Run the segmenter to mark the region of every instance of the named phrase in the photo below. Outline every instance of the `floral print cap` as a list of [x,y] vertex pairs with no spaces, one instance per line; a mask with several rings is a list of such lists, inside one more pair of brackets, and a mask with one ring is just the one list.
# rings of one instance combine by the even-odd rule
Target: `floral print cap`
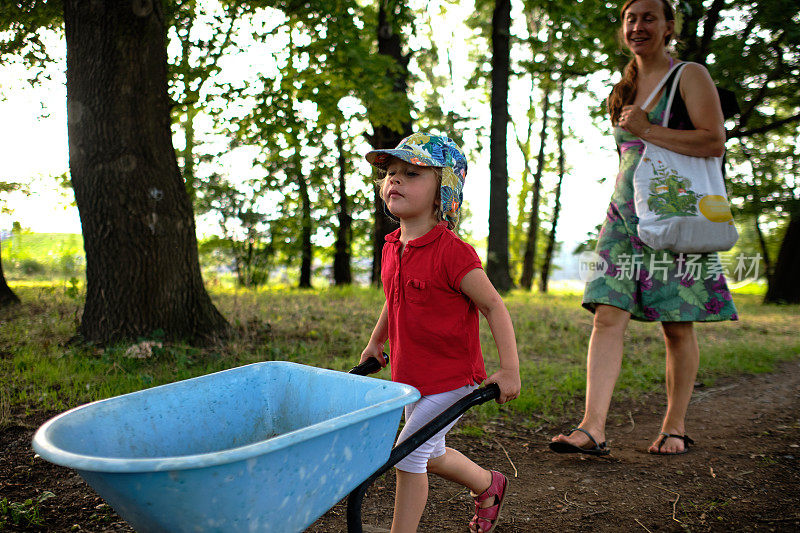
[[384,171],[392,156],[415,165],[442,168],[441,198],[442,211],[445,219],[455,224],[458,218],[458,212],[463,202],[463,188],[467,171],[467,161],[464,153],[456,143],[447,136],[417,132],[402,140],[396,148],[375,150],[368,152],[365,156],[368,162]]

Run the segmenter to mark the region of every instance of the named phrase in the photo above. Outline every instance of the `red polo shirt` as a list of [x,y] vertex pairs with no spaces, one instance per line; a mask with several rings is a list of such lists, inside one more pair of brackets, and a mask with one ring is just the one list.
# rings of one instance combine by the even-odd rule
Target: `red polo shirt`
[[481,383],[486,377],[479,337],[479,319],[477,306],[459,290],[462,279],[471,270],[482,267],[475,250],[446,227],[446,222],[441,222],[424,236],[408,242],[401,257],[400,229],[388,235],[382,253],[382,280],[387,303],[391,374],[393,381],[409,384],[417,388],[422,395],[441,393],[474,383]]

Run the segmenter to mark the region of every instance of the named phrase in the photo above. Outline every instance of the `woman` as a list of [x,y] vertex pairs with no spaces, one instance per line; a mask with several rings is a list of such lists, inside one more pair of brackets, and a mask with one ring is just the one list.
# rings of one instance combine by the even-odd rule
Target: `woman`
[[702,321],[737,320],[736,312],[716,254],[678,254],[650,249],[638,238],[633,198],[633,174],[644,148],[642,139],[676,152],[699,157],[720,156],[724,153],[725,132],[721,107],[715,86],[706,69],[698,64],[686,64],[680,79],[668,127],[660,126],[667,98],[667,90],[663,88],[646,111],[639,108],[675,63],[667,49],[675,30],[674,12],[667,0],[629,0],[623,5],[620,37],[633,56],[607,102],[620,154],[620,170],[605,221],[598,237],[597,251],[608,265],[604,275],[588,283],[585,290],[583,305],[595,314],[588,352],[586,404],[584,418],[577,428],[553,438],[549,447],[559,453],[584,453],[601,456],[609,453],[605,445],[605,424],[613,391],[621,366],[624,333],[630,319],[661,322],[666,346],[666,379],[667,407],[660,434],[649,448],[650,453],[668,455],[685,453],[693,442],[686,434],[685,419],[699,364],[699,350],[692,322]]

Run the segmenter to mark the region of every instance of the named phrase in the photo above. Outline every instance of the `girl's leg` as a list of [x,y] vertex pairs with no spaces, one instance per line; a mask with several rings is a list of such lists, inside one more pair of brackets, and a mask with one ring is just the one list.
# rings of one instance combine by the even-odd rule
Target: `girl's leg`
[[[599,304],[596,308],[588,352],[587,369],[586,401],[584,417],[579,427],[590,433],[599,444],[605,441],[605,425],[614,387],[620,371],[622,358],[624,333],[630,318],[630,313],[614,306]],[[580,447],[590,447],[594,446],[585,434],[576,431],[569,436],[561,434],[553,438],[552,441],[567,442]]]
[[[428,472],[438,475],[443,478],[466,487],[475,495],[481,494],[492,485],[492,475],[490,471],[481,467],[453,448],[446,447],[445,454],[428,460]],[[489,507],[496,504],[495,498],[487,498],[479,505],[483,508]],[[480,530],[471,530],[480,533]]]
[[391,533],[411,533],[416,532],[427,500],[428,492],[428,479],[426,473],[412,473],[396,469],[396,486],[394,512]]
[[480,494],[486,490],[491,484],[492,479],[491,472],[481,467],[456,450],[448,447],[445,447],[445,454],[428,460],[428,472],[435,474],[448,480],[459,484],[468,488],[475,494]]
[[[699,350],[693,324],[689,322],[664,322],[663,326],[666,348],[666,377],[667,409],[665,417],[662,423],[661,432],[679,435],[685,435],[685,419],[697,374],[699,363]],[[683,441],[679,439],[667,438],[664,442],[660,451],[664,453],[673,453],[683,451],[684,447]],[[657,452],[659,437],[650,448],[650,451]]]
[[[453,421],[403,459],[396,465],[397,481],[394,515],[392,529],[392,533],[411,531],[416,531],[427,500],[428,488],[427,472],[429,468],[431,455],[442,454],[446,449],[444,445],[444,437],[457,421]],[[423,397],[413,404],[406,406],[405,413],[406,422],[397,440],[398,444],[402,442],[439,414],[477,387],[475,386],[466,386],[456,390]]]

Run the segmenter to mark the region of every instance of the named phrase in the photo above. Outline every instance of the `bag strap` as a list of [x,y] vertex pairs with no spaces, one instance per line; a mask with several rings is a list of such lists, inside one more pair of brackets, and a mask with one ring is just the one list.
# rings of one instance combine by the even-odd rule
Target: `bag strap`
[[671,85],[670,91],[664,112],[662,120],[662,127],[667,127],[670,116],[671,109],[675,93],[679,85],[680,77],[682,73],[683,68],[689,63],[684,62],[680,64],[677,70],[676,76]]
[[644,103],[640,106],[642,110],[647,110],[646,109],[656,95],[661,89],[667,81],[672,73],[678,68],[685,63],[678,62],[671,66],[671,67],[662,79],[650,94]]

